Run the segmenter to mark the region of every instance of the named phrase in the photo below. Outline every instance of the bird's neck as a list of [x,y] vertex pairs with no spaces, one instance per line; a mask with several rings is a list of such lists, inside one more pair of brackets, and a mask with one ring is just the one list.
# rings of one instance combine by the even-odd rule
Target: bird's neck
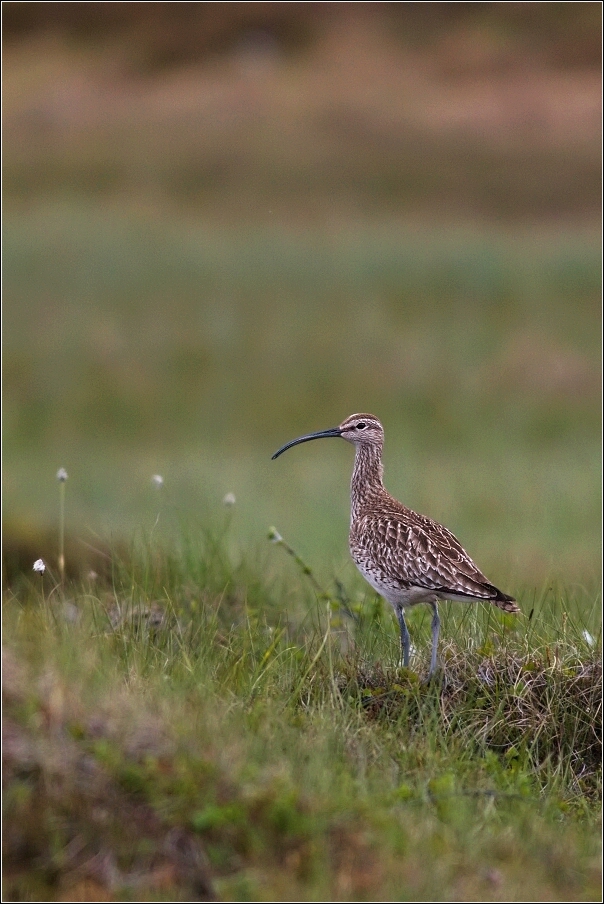
[[356,448],[354,465],[351,483],[351,519],[353,520],[359,515],[363,508],[378,500],[381,495],[385,492],[383,484],[382,445],[364,445],[359,444]]

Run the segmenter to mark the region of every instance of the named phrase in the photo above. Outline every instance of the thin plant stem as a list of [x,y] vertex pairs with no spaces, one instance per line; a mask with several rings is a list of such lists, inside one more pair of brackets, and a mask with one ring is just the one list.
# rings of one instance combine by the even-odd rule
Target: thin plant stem
[[58,564],[61,583],[64,583],[65,573],[64,537],[65,533],[65,481],[61,479],[59,483],[60,497],[60,508],[59,531],[59,555]]
[[274,527],[270,527],[268,535],[268,539],[275,544],[281,546],[294,560],[303,573],[308,579],[317,593],[319,598],[333,602],[343,609],[348,616],[356,622],[358,618],[348,605],[344,595],[342,585],[338,581],[339,598],[334,600],[332,596],[324,590],[317,580],[312,570],[301,557],[283,538]]

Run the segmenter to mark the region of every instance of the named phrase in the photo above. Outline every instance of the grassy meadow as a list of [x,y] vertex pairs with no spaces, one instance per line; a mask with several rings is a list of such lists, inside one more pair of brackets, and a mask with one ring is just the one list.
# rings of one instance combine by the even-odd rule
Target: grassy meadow
[[61,588],[52,574],[26,576],[4,596],[5,823],[4,896],[15,900],[598,900],[600,885],[599,831],[601,670],[598,597],[593,591],[540,587],[528,614],[513,618],[485,608],[445,605],[438,680],[426,685],[430,619],[416,609],[409,618],[414,649],[410,669],[397,668],[398,640],[393,616],[357,582],[338,587],[337,592],[316,592],[316,576],[299,567],[277,543],[270,563],[229,558],[223,539],[234,526],[226,521],[212,532],[198,525],[170,550],[149,537],[126,562],[114,554],[111,581],[87,580]]
[[[15,213],[5,234],[5,605],[5,896],[12,900],[204,899],[251,900],[596,900],[599,896],[600,695],[598,277],[599,248],[591,236],[553,232],[538,243],[508,233],[387,231],[375,226],[328,235],[223,232],[58,204]],[[409,618],[414,650],[410,670],[399,669],[397,622],[356,573],[347,556],[348,483],[353,451],[343,443],[315,444],[270,462],[275,447],[303,432],[335,424],[353,410],[375,410],[386,424],[386,484],[401,499],[449,524],[493,580],[518,598],[524,614],[515,619],[484,607],[443,606],[440,679],[428,686],[429,610],[417,609]],[[59,466],[66,467],[66,583],[58,579]],[[273,525],[303,560],[305,568],[267,535]],[[40,555],[50,568],[43,577],[30,570]]]
[[[601,421],[600,48],[596,4],[439,4],[438,15],[423,16],[429,4],[335,4],[308,18],[309,4],[5,4],[3,310],[3,900],[601,901]],[[490,607],[443,604],[438,676],[427,684],[431,611],[421,606],[410,612],[411,668],[401,668],[397,619],[355,570],[347,550],[352,449],[344,442],[312,443],[270,460],[284,442],[365,411],[385,424],[385,485],[398,499],[450,527],[490,580],[519,601],[516,618]]]

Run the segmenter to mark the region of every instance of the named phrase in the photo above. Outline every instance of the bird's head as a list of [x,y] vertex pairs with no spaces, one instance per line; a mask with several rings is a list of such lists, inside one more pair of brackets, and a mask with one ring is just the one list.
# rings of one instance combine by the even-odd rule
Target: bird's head
[[361,445],[382,445],[384,440],[384,431],[381,423],[374,415],[368,414],[354,414],[345,419],[340,425],[338,429],[341,437],[356,446]]
[[301,443],[320,438],[335,437],[340,437],[357,446],[366,445],[382,445],[384,438],[383,428],[379,420],[371,414],[354,414],[347,418],[337,427],[305,435],[291,441],[280,448],[272,457],[274,459],[293,446]]

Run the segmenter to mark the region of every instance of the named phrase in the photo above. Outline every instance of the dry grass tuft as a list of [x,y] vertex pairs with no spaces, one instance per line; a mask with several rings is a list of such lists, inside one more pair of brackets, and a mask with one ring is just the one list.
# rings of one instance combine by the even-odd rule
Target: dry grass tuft
[[456,736],[476,754],[489,750],[503,756],[518,757],[544,778],[562,772],[576,792],[597,799],[601,786],[602,740],[601,731],[602,689],[602,664],[595,654],[586,661],[564,661],[559,650],[534,651],[530,657],[501,651],[487,657],[469,654],[450,643],[443,648],[444,671],[433,685],[421,684],[415,674],[402,669],[394,672],[386,670],[380,665],[370,665],[339,681],[340,692],[357,694],[368,717],[395,722],[404,718],[411,731],[423,729],[428,715],[436,712],[442,736]]

